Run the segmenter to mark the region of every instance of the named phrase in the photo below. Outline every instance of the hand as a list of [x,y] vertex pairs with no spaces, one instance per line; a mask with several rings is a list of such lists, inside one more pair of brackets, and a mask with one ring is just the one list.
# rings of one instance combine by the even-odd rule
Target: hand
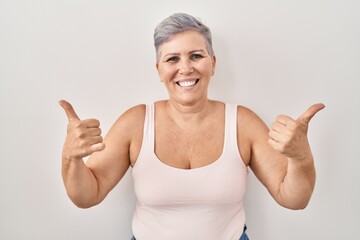
[[59,103],[64,110],[66,114],[68,119],[67,136],[64,144],[63,151],[63,157],[68,160],[79,160],[85,157],[90,155],[94,152],[101,151],[105,148],[105,144],[103,143],[103,139],[101,135],[100,122],[95,119],[80,120],[70,103],[62,99]]
[[310,121],[316,113],[323,109],[326,106],[320,103],[313,105],[309,108],[296,120],[294,120],[288,116],[282,115],[278,116],[276,120],[272,125],[272,127],[269,133],[269,138],[268,142],[273,148],[282,154],[290,158],[300,160],[305,158],[310,155],[311,157],[311,152],[307,137],[308,126]]

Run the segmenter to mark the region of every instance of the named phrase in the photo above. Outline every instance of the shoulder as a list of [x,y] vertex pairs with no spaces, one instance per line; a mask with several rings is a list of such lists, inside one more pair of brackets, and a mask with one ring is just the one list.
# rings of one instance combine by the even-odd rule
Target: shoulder
[[237,105],[237,110],[238,122],[242,123],[251,124],[255,124],[263,123],[262,119],[252,110],[249,108],[241,105]]
[[116,124],[124,124],[130,126],[137,126],[137,124],[142,123],[144,122],[146,111],[146,105],[144,104],[139,104],[128,109],[122,114],[120,116],[115,123]]
[[253,123],[251,122],[256,121],[260,120],[261,121],[260,117],[252,110],[251,109],[241,105],[237,105],[237,110],[238,122],[241,123]]
[[128,136],[130,140],[132,138],[140,132],[141,133],[143,129],[143,125],[145,117],[146,109],[146,105],[144,104],[140,104],[130,108],[123,113],[119,117],[115,122],[110,130],[110,132],[114,132],[116,133],[121,132],[122,137],[123,136],[125,135]]
[[135,122],[143,120],[145,117],[146,109],[146,105],[144,104],[141,104],[134,106],[125,111],[119,118],[118,121],[124,121],[131,122],[135,121]]
[[244,106],[238,105],[237,108],[237,118],[238,130],[241,130],[242,133],[247,133],[248,137],[253,139],[258,137],[258,134],[263,134],[263,133],[268,131],[268,129],[266,125],[262,119],[252,110]]

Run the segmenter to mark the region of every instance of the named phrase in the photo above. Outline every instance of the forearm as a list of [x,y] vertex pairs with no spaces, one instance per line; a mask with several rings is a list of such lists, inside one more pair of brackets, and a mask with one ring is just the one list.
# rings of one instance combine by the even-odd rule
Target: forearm
[[86,166],[82,159],[76,160],[68,160],[63,157],[62,162],[62,175],[64,183],[67,193],[69,197],[75,205],[81,208],[87,208],[95,205],[99,202],[98,197],[98,184],[96,179],[94,175],[90,169]]
[[315,184],[316,177],[316,173],[314,165],[313,157],[311,155],[304,160],[290,159],[289,157],[288,162],[287,171],[283,181],[280,186],[279,197],[281,205],[288,208],[293,209],[302,209],[306,207],[311,197]]

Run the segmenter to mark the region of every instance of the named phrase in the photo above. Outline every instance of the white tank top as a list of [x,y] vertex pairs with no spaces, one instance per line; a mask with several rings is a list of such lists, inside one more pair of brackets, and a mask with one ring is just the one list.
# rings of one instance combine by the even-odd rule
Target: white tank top
[[159,160],[154,151],[154,110],[154,104],[148,104],[146,110],[142,147],[132,172],[137,203],[132,222],[133,233],[137,240],[199,240],[203,239],[210,240],[238,240],[242,234],[245,221],[245,213],[243,207],[243,198],[245,193],[248,170],[240,156],[237,145],[237,106],[226,104],[224,144],[221,156],[214,162],[203,167],[192,169],[181,169],[169,166]]

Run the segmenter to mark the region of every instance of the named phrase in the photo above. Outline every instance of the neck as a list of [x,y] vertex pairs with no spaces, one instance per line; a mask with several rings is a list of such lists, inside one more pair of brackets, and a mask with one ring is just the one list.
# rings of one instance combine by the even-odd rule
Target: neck
[[[167,101],[166,106],[166,111],[170,118],[179,125],[181,126],[185,124],[187,126],[191,125],[192,126],[197,126],[193,124],[198,123],[204,119],[208,114],[210,111],[211,100],[205,99],[203,101],[199,101],[194,104],[182,104],[171,100]],[[191,124],[188,123],[193,123]]]

